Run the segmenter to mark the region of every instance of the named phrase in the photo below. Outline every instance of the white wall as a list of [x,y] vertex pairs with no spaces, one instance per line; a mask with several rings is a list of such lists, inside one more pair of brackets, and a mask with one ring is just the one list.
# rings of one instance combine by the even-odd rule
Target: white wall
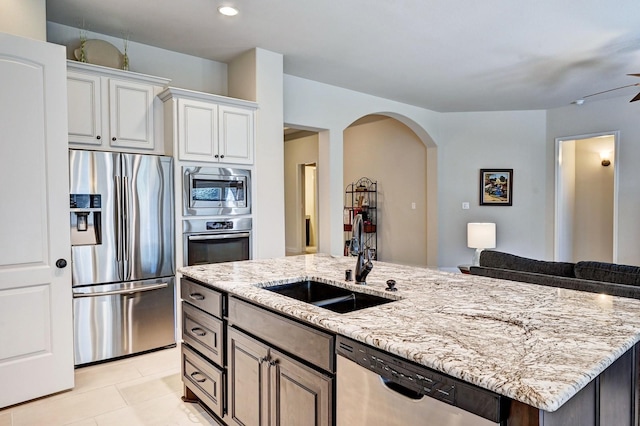
[[[497,233],[496,250],[510,252],[518,255],[540,259],[545,258],[545,219],[546,181],[545,130],[546,116],[544,111],[514,111],[506,112],[446,113],[441,116],[438,165],[439,169],[439,266],[447,268],[471,262],[474,250],[466,247],[466,222],[496,222]],[[479,206],[480,172],[481,168],[513,168],[513,206]],[[462,202],[470,202],[470,210],[461,209]]]
[[[128,55],[130,63],[130,71],[163,77],[171,79],[170,86],[220,95],[227,95],[227,65],[220,62],[213,61],[134,42],[129,42],[128,49]],[[67,46],[67,59],[75,59],[73,52],[79,45],[80,29],[51,22],[47,22],[47,41]],[[123,39],[92,32],[87,32],[87,38],[104,40],[112,44],[122,52],[124,51]]]
[[[408,127],[396,120],[388,119],[350,126],[344,132],[344,187],[362,177],[367,177],[378,183],[377,227],[377,259],[388,262],[423,266],[427,266],[427,241],[429,237],[427,233],[426,197],[427,189],[427,151],[425,145]],[[417,206],[412,209],[412,202]]]
[[7,33],[43,41],[46,41],[46,5],[45,0],[0,0],[0,32]]
[[575,151],[576,147],[576,140],[559,141],[559,162],[557,198],[559,204],[558,209],[556,226],[558,230],[557,241],[557,252],[555,253],[554,260],[558,261],[573,262],[573,251],[574,229],[573,222],[575,215],[575,181],[576,175],[575,171],[576,155]]
[[[451,113],[443,114],[296,77],[285,75],[285,123],[298,127],[325,129],[320,135],[319,151],[319,164],[330,164],[326,174],[319,172],[320,196],[320,241],[330,241],[328,248],[332,254],[341,254],[343,250],[342,231],[342,185],[337,177],[343,169],[343,138],[341,133],[351,122],[366,115],[379,113],[396,118],[411,128],[427,147],[427,203],[428,265],[437,266],[447,269],[455,269],[456,265],[470,262],[474,251],[466,247],[466,223],[473,221],[492,221],[497,223],[497,249],[537,258],[551,259],[553,255],[544,249],[550,244],[546,235],[547,181],[553,174],[553,165],[548,165],[545,111],[482,112],[478,113]],[[479,169],[491,167],[514,169],[513,207],[479,206]],[[464,200],[470,202],[471,209],[462,211],[461,204]],[[433,199],[432,184],[437,186],[437,201]],[[430,151],[437,147],[437,164]],[[432,259],[437,244],[437,260]]]
[[[424,109],[353,91],[344,89],[289,75],[284,75],[284,123],[297,128],[307,128],[319,131],[319,165],[328,165],[318,170],[319,198],[319,228],[320,240],[319,251],[339,255],[343,253],[342,211],[343,197],[343,132],[351,123],[364,116],[372,114],[382,114],[398,119],[414,131],[427,147],[428,162],[435,161],[429,157],[429,151],[435,151],[438,132],[438,118],[440,114]],[[431,237],[429,242],[428,265],[437,266],[437,248],[435,244],[438,232],[437,215],[437,206],[435,201],[427,204],[428,233]],[[427,171],[427,184],[430,192],[436,192],[438,178],[436,167],[429,167]]]
[[553,175],[555,144],[555,138],[606,132],[620,130],[620,137],[617,155],[618,191],[618,219],[617,242],[618,263],[640,265],[640,221],[638,217],[640,210],[640,148],[640,102],[629,103],[629,97],[625,96],[593,102],[586,102],[583,106],[572,105],[547,111],[547,154],[546,163],[551,170],[547,172],[547,208],[546,213],[547,253],[553,253],[554,181]]
[[259,106],[256,116],[256,126],[255,163],[253,177],[254,191],[252,200],[254,253],[256,258],[269,258],[285,256],[285,237],[284,172],[283,109],[283,56],[263,49],[255,49],[242,55],[231,62],[229,80],[230,96],[247,98],[252,96],[251,90],[254,89],[253,98]]

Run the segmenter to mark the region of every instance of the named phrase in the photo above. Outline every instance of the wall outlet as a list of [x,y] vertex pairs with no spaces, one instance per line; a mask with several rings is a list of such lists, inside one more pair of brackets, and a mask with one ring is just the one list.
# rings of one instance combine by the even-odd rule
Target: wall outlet
[[416,208],[416,204],[417,203],[413,202],[411,204],[411,209],[415,210]]
[[462,202],[462,209],[467,210],[471,207],[470,206],[469,202]]

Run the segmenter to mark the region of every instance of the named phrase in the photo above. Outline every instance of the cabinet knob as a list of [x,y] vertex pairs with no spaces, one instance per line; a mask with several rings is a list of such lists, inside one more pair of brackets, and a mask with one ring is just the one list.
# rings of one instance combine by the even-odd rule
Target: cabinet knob
[[62,259],[58,259],[55,264],[57,268],[59,268],[61,269],[66,267],[67,266],[67,262],[66,260],[61,258]]
[[102,138],[100,137],[102,136],[98,135],[97,134],[96,139],[100,140]]
[[219,156],[220,155],[216,154],[215,153],[214,158],[219,158]]
[[116,141],[118,139],[116,137],[112,137],[112,141]]
[[224,155],[220,155],[220,158],[224,158]]

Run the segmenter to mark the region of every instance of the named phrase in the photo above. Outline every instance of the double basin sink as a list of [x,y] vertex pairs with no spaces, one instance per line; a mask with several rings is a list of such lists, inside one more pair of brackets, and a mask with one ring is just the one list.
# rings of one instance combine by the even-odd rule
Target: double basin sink
[[265,287],[263,289],[307,303],[330,310],[337,313],[346,313],[395,301],[396,299],[387,298],[375,295],[354,291],[350,289],[336,286],[313,280],[303,280],[291,283]]

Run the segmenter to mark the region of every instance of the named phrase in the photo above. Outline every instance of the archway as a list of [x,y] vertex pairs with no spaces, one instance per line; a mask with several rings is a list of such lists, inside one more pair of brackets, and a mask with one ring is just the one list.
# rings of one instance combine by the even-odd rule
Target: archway
[[[396,119],[414,132],[427,149],[426,167],[427,193],[426,197],[427,233],[427,266],[438,267],[438,225],[437,146],[422,124],[429,122],[429,113],[425,115],[420,111],[410,109],[404,114],[388,110],[371,108],[369,104],[363,103],[354,109],[343,103],[330,109],[320,108],[308,110],[297,104],[293,105],[295,113],[291,113],[284,126],[298,129],[312,131],[317,134],[317,155],[313,158],[317,165],[318,223],[317,231],[319,252],[334,255],[344,255],[343,215],[344,201],[343,137],[345,129],[358,119],[370,115],[381,115]],[[297,251],[295,246],[300,239],[294,236],[293,242],[287,244],[287,251],[293,254]],[[290,204],[285,200],[285,210],[294,212],[288,217],[297,217]],[[295,232],[300,234],[301,224],[294,224]],[[414,117],[412,112],[421,113]]]
[[[429,230],[428,210],[437,194],[437,186],[434,182],[435,174],[429,165],[429,155],[435,155],[412,129],[395,117],[381,114],[370,114],[353,122],[343,132],[343,177],[344,187],[362,177],[367,177],[377,182],[377,206],[375,206],[376,227],[370,227],[375,236],[377,260],[418,266],[437,265],[437,245],[428,246],[430,241],[437,241],[437,236],[432,236],[429,231],[438,232],[436,223]],[[344,232],[345,241],[350,240],[350,232],[347,225]],[[427,199],[435,194],[430,203]],[[433,261],[428,262],[431,254]]]

